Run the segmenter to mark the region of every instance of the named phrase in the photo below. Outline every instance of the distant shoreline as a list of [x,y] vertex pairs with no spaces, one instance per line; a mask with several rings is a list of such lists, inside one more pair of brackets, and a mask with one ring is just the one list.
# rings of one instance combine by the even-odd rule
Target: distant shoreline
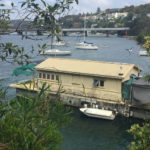
[[138,36],[123,36],[121,37],[126,38],[130,40],[135,40],[136,42],[136,37]]

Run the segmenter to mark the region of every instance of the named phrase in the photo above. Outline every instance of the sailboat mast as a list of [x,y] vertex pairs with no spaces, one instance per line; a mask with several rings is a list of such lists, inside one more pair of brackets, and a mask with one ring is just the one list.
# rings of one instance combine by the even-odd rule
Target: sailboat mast
[[86,30],[85,32],[86,26],[86,16],[85,14],[84,21],[84,40],[85,42],[85,38]]
[[51,50],[53,47],[53,36],[52,34],[51,41]]

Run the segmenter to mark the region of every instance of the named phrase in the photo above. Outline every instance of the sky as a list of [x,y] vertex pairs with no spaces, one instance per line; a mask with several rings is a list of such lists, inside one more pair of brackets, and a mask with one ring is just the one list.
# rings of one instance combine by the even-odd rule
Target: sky
[[[104,10],[108,8],[123,8],[123,7],[132,5],[137,6],[141,4],[143,4],[150,3],[150,0],[79,0],[79,4],[78,5],[74,3],[69,14],[88,13],[86,12],[91,13],[97,12],[96,11],[98,7],[102,10]],[[6,6],[6,8],[9,8],[11,4],[11,2],[17,3],[18,2],[22,0],[2,0]],[[56,1],[57,0],[44,0],[51,3],[52,3]],[[36,0],[38,1],[40,0]]]

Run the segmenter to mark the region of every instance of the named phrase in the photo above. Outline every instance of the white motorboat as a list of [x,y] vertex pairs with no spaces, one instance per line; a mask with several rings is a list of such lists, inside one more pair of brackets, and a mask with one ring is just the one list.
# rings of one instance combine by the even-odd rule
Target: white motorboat
[[40,54],[45,55],[58,56],[60,56],[71,55],[71,51],[63,51],[56,49],[49,49],[51,50],[46,50],[41,52]]
[[116,115],[115,114],[113,111],[100,109],[96,108],[80,108],[80,111],[87,116],[92,117],[106,119],[110,120],[114,120]]
[[97,50],[98,48],[98,47],[92,44],[83,43],[85,44],[77,43],[79,44],[74,47],[77,49],[90,50]]
[[146,50],[141,50],[140,52],[139,50],[139,55],[142,56],[147,56],[148,55]]

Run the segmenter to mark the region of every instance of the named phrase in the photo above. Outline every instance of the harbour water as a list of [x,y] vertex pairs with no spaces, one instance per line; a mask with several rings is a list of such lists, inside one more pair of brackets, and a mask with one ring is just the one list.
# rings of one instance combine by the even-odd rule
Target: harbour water
[[[80,113],[77,109],[73,108],[74,111],[73,116],[73,122],[61,131],[63,134],[63,143],[61,147],[65,150],[127,150],[127,147],[131,140],[130,135],[125,131],[131,127],[129,126],[138,120],[136,120],[118,117],[113,121],[104,120],[100,119],[89,118]],[[137,45],[136,41],[126,39],[114,36],[107,37],[101,36],[90,36],[86,38],[87,41],[92,42],[100,48],[97,50],[78,50],[74,48],[75,43],[79,41],[79,37],[63,37],[63,39],[69,44],[65,47],[58,48],[64,50],[70,50],[73,54],[70,56],[63,56],[63,58],[82,59],[87,60],[106,61],[113,62],[132,63],[137,65],[144,69],[141,75],[147,72],[150,72],[150,57],[142,57],[137,54],[143,48]],[[39,36],[35,38],[42,39],[37,41],[26,39],[22,40],[21,36],[15,35],[4,35],[0,37],[0,42],[12,42],[20,46],[24,46],[29,55],[33,44],[35,50],[38,49],[37,44],[43,44],[50,41],[50,39],[48,39],[44,36]],[[2,84],[6,87],[11,83],[12,83],[31,78],[31,77],[27,76],[23,76],[13,77],[11,75],[14,69],[18,67],[17,63],[12,64],[0,61],[0,79],[4,79]],[[37,64],[41,62],[49,56],[38,55],[38,50],[32,54],[32,62]],[[9,88],[8,93],[8,97],[12,97],[15,96],[15,89]],[[133,46],[133,50],[130,54],[126,49],[132,48]],[[47,49],[51,49],[48,46]]]

